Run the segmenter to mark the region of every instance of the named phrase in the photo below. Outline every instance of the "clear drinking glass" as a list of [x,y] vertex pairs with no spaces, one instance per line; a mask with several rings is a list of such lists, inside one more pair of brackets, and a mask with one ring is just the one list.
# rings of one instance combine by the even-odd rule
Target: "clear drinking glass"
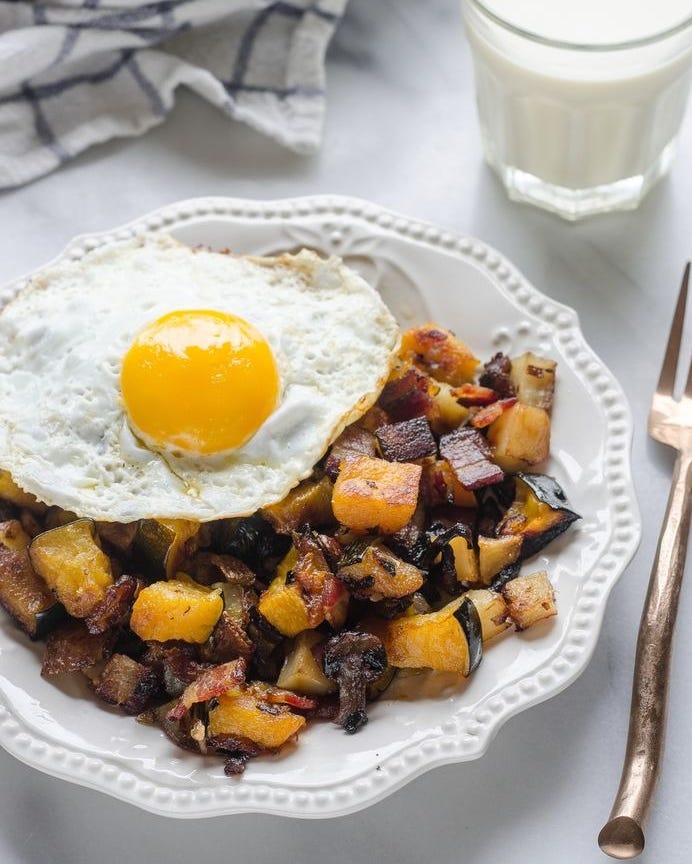
[[555,40],[517,26],[517,8],[521,14],[522,3],[513,2],[513,23],[498,14],[491,0],[462,0],[463,16],[473,55],[478,109],[485,158],[500,177],[511,199],[532,203],[572,220],[611,210],[634,209],[671,163],[688,96],[692,66],[692,0],[687,17],[666,30],[625,42],[592,44]]

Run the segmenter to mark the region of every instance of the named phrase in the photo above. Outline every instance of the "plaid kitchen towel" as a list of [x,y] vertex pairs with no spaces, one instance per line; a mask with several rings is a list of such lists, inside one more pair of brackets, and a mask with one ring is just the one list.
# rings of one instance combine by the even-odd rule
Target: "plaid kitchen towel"
[[299,152],[313,152],[320,143],[325,100],[324,52],[344,10],[348,0],[291,0],[277,3],[266,0],[169,0],[144,3],[137,0],[56,0],[52,2],[0,2],[0,189],[15,186],[45,174],[93,144],[115,137],[140,134],[162,121],[173,106],[176,88],[182,83],[224,111],[228,116],[245,122]]

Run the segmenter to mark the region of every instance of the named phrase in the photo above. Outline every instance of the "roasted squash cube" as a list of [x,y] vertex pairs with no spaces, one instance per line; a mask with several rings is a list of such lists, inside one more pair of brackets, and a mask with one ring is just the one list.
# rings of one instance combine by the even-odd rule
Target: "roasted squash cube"
[[218,703],[209,712],[208,732],[209,736],[224,735],[245,738],[266,749],[274,749],[280,747],[301,730],[306,724],[305,718],[291,712],[287,706],[266,703],[249,690],[238,688],[216,698]]
[[436,612],[430,613],[409,615],[387,622],[382,639],[389,662],[392,666],[407,668],[428,668],[439,671],[460,672],[464,675],[468,674],[469,664],[468,642],[462,628],[455,615],[462,602],[462,598],[457,598]]
[[320,622],[312,623],[311,616],[300,585],[292,581],[287,583],[288,577],[298,560],[298,552],[293,545],[287,554],[277,567],[276,575],[267,588],[260,596],[258,604],[259,611],[267,621],[285,636],[293,637],[304,630],[317,626]]
[[354,530],[361,531],[377,529],[383,533],[394,533],[402,528],[410,521],[416,508],[422,469],[419,465],[408,463],[394,463],[361,455],[344,463],[335,484],[332,502],[334,513],[339,522]]
[[472,354],[474,353],[450,331],[441,329],[430,323],[406,331],[402,337],[400,356],[404,359],[417,365],[436,380],[448,383],[455,387],[472,380],[480,361]]
[[550,417],[544,409],[517,402],[492,423],[488,429],[488,440],[492,447],[494,460],[504,471],[511,473],[524,470],[528,467],[538,464],[548,458],[550,447]]
[[210,636],[223,610],[223,601],[220,588],[208,588],[188,580],[175,579],[156,582],[142,589],[133,605],[130,623],[131,630],[145,641],[155,641],[180,640],[192,643],[204,643]]
[[404,597],[415,592],[423,585],[424,579],[422,571],[413,565],[402,560],[380,542],[370,544],[366,541],[354,543],[346,550],[338,571],[338,576],[355,596],[377,601],[386,598],[394,599]]
[[480,578],[477,552],[471,543],[471,546],[464,536],[457,536],[450,540],[449,545],[452,550],[454,557],[454,564],[458,581],[463,582],[474,583],[478,582]]
[[480,535],[478,541],[480,576],[480,580],[484,585],[489,585],[497,574],[506,567],[518,560],[522,549],[523,539],[518,535],[510,535],[494,538]]
[[553,616],[557,614],[553,587],[545,570],[531,574],[517,577],[506,584],[502,592],[507,605],[507,613],[519,630],[525,629],[540,620]]
[[80,619],[88,616],[105,597],[107,588],[113,583],[110,560],[100,548],[93,521],[87,519],[81,519],[40,534],[33,539],[29,548],[30,559],[34,569],[54,592],[69,614]]

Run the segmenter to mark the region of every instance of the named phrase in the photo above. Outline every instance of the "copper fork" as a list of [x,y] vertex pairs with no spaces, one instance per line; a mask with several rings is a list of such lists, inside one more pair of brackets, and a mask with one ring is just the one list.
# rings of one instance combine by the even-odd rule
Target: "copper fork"
[[650,436],[678,451],[670,493],[644,607],[637,641],[628,739],[620,784],[609,819],[599,834],[599,847],[610,856],[620,859],[634,858],[642,852],[645,842],[643,827],[658,775],[662,756],[672,642],[690,525],[690,492],[692,488],[692,365],[689,371],[683,396],[678,400],[673,396],[682,336],[690,273],[689,262],[685,269],[662,368],[648,418],[648,432]]

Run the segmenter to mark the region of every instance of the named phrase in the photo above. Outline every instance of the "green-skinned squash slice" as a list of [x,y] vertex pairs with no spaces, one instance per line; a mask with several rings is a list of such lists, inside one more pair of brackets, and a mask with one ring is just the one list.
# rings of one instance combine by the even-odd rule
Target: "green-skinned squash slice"
[[569,508],[565,493],[555,479],[547,475],[516,473],[515,499],[497,526],[496,536],[518,535],[522,537],[522,545],[519,560],[523,560],[537,553],[563,532],[575,521],[581,517]]

